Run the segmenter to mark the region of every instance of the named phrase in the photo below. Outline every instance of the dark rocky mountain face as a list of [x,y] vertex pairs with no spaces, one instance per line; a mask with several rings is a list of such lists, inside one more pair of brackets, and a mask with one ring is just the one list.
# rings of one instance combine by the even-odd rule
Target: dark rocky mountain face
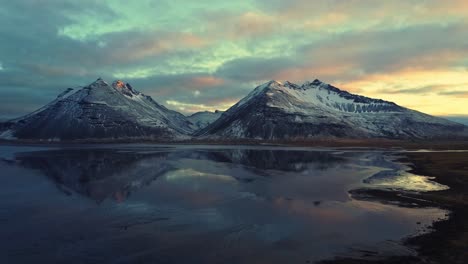
[[420,138],[434,138],[460,136],[466,136],[466,127],[460,124],[425,114],[399,106],[394,103],[352,94],[317,80],[300,85],[287,82],[283,84],[275,81],[271,81],[258,87],[238,103],[226,111],[217,121],[205,128],[195,133],[197,136],[216,138],[240,138],[270,140],[287,139],[296,140],[314,138],[328,138],[332,137],[349,138],[393,138],[397,139]]
[[182,114],[168,109],[154,101],[151,97],[145,95],[135,90],[131,86],[120,81],[116,81],[111,85],[99,79],[93,83],[77,91],[69,89],[62,93],[53,101],[39,110],[20,118],[3,123],[2,137],[7,138],[53,140],[98,139],[113,139],[130,138],[166,139],[182,138],[194,131],[189,120]]

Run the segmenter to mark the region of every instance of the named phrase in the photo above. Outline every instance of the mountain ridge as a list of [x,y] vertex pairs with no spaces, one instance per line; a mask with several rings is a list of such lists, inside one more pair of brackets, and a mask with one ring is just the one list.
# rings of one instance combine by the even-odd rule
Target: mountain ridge
[[466,127],[457,123],[425,114],[400,106],[395,103],[353,94],[317,80],[299,85],[289,82],[282,83],[273,80],[259,86],[226,111],[219,119],[205,128],[195,133],[196,136],[206,137],[249,138],[267,140],[300,139],[329,137],[370,138],[394,138],[401,139],[442,137],[446,135],[452,135],[456,132],[465,133]]
[[393,102],[353,94],[316,79],[300,85],[287,81],[283,83],[273,80],[258,86],[226,111],[204,111],[185,116],[158,103],[151,97],[136,90],[128,83],[118,80],[109,84],[99,77],[95,82],[77,89],[68,88],[60,94],[51,102],[31,113],[0,124],[0,139],[25,139],[54,141],[84,139],[137,139],[167,141],[188,140],[192,139],[213,140],[225,139],[284,140],[318,139],[323,138],[358,138],[423,139],[462,136],[468,137],[467,126],[403,107]]
[[154,101],[151,97],[137,91],[130,85],[118,80],[111,85],[100,78],[94,82],[76,91],[69,89],[63,92],[53,101],[41,108],[27,115],[9,121],[4,124],[8,129],[2,133],[3,137],[55,140],[68,140],[88,138],[119,138],[123,137],[130,138],[149,138],[153,137],[168,138],[182,138],[193,131],[188,120],[180,113],[170,110]]

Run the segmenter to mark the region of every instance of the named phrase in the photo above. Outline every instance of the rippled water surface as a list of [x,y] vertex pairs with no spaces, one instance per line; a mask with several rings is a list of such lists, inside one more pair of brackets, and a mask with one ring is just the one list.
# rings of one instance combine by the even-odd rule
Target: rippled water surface
[[359,188],[388,188],[423,191],[447,188],[433,182],[428,178],[407,173],[405,166],[394,162],[391,153],[358,151],[360,152],[323,150],[308,151],[290,148],[176,147],[140,145],[61,147],[49,148],[0,146],[0,231],[1,235],[0,263],[304,263],[346,255],[373,254],[381,255],[412,254],[411,250],[399,245],[401,239],[419,232],[433,221],[444,217],[447,212],[436,208],[418,208],[369,200],[352,199],[348,191]]

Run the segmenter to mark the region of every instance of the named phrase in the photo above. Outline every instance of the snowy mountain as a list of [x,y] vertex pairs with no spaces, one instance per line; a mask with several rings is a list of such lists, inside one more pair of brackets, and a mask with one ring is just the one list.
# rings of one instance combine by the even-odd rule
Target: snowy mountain
[[402,107],[394,103],[352,94],[317,80],[299,85],[288,82],[282,83],[275,81],[271,81],[257,87],[249,94],[229,109],[217,120],[205,128],[195,133],[196,136],[216,138],[240,138],[273,140],[278,139],[299,139],[327,137],[364,138],[396,138],[400,139],[448,137],[461,134],[465,135],[468,130],[465,126],[457,123],[425,114]]
[[187,117],[189,121],[193,124],[192,128],[195,130],[203,129],[204,128],[215,121],[222,115],[223,111],[216,110],[215,112],[205,111],[201,112],[197,112]]
[[76,91],[70,88],[63,92],[54,100],[40,109],[28,115],[3,123],[0,129],[0,137],[10,139],[70,140],[79,139],[101,139],[134,138],[165,139],[183,138],[193,132],[192,125],[183,114],[168,109],[154,101],[151,97],[136,91],[130,84],[119,81],[109,84],[100,78],[91,84]]
[[259,86],[244,98],[225,112],[200,112],[187,117],[175,111],[170,110],[159,104],[150,97],[135,90],[130,84],[119,81],[109,84],[99,79],[89,85],[77,90],[69,88],[48,104],[33,113],[0,124],[0,139],[61,140],[90,139],[136,139],[171,140],[188,139],[192,136],[207,139],[233,139],[294,140],[337,137],[350,138],[384,138],[407,139],[468,137],[468,128],[460,124],[405,108],[391,102],[352,94],[317,80],[299,85],[288,82],[283,83],[272,81]]

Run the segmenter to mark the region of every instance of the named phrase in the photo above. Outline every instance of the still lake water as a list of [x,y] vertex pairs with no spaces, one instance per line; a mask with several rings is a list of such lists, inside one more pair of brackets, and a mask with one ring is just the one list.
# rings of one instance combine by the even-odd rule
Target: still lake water
[[407,173],[405,165],[394,162],[394,153],[368,151],[308,150],[292,148],[200,146],[110,145],[84,146],[46,148],[36,147],[0,146],[0,263],[304,263],[341,256],[413,254],[411,250],[401,246],[401,239],[419,233],[434,221],[445,217],[446,211],[436,208],[422,208],[368,200],[358,200],[351,197],[348,191],[359,188],[390,188],[423,191],[447,188],[432,182],[427,178]]

